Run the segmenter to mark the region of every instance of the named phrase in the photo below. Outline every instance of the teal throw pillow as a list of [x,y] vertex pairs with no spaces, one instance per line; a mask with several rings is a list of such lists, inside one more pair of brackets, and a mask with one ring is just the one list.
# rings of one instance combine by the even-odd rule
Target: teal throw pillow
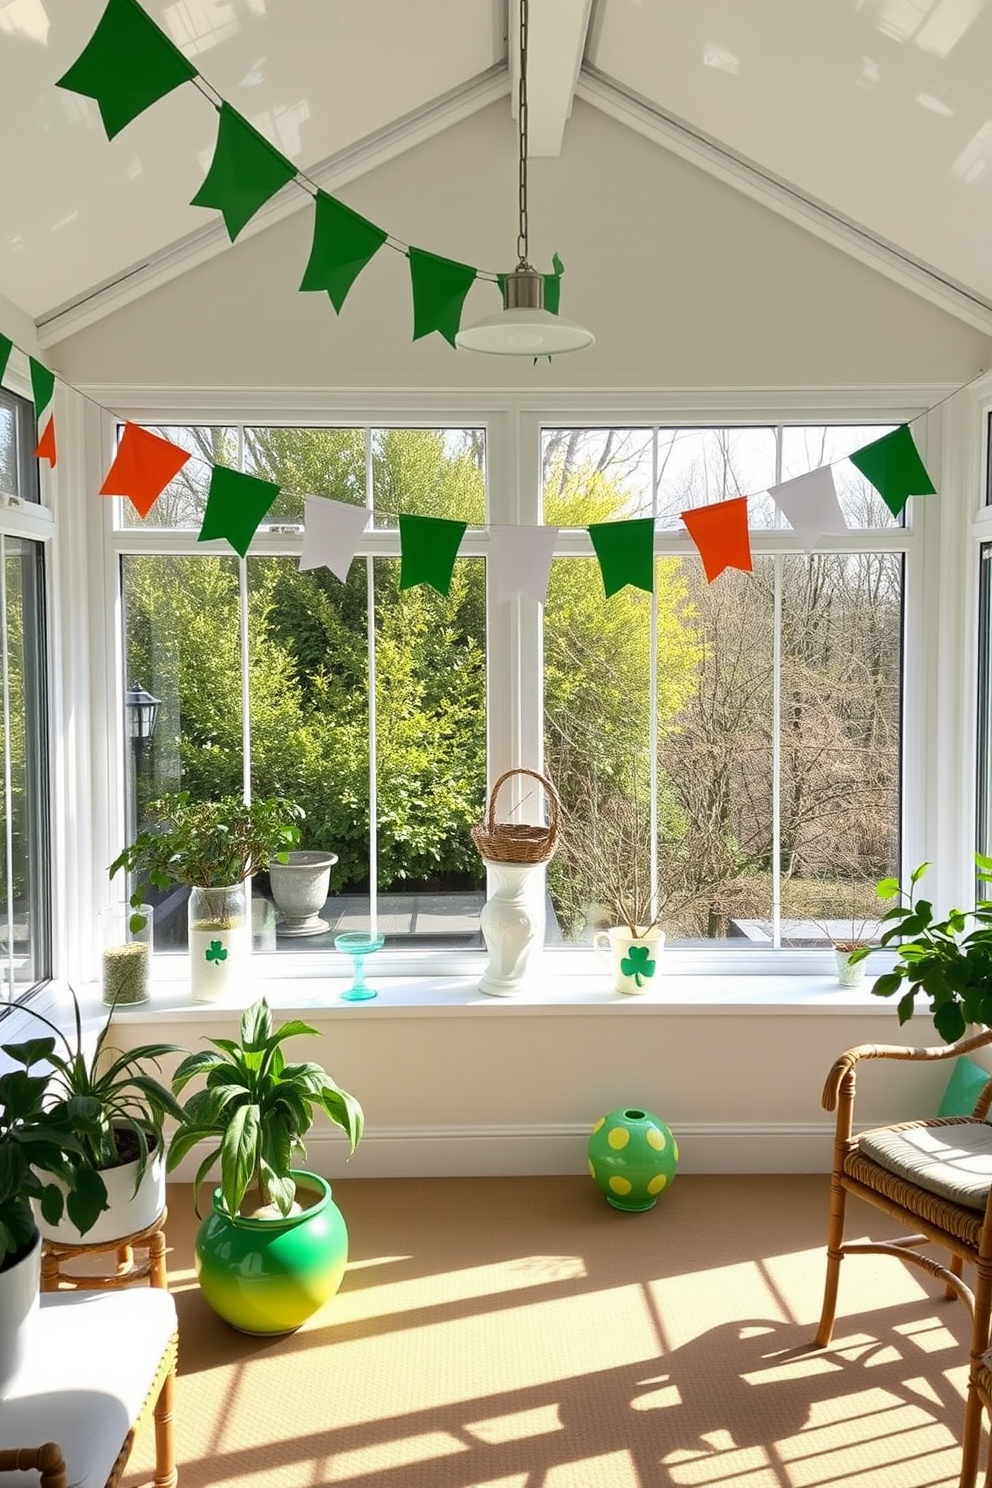
[[966,1056],[959,1056],[954,1063],[949,1080],[937,1112],[937,1116],[965,1116],[971,1114],[979,1094],[992,1075]]

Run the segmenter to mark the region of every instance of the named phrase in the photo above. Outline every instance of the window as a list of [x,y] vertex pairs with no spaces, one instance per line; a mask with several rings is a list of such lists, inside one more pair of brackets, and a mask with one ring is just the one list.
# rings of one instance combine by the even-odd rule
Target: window
[[[279,934],[265,874],[254,881],[256,950],[327,950],[337,930],[377,925],[392,948],[481,949],[482,866],[468,832],[485,807],[485,779],[542,753],[565,804],[565,830],[549,870],[548,941],[584,946],[624,901],[659,917],[671,944],[740,950],[822,945],[877,919],[876,881],[900,868],[904,571],[915,540],[846,458],[891,425],[625,426],[525,424],[517,490],[507,425],[493,421],[421,427],[356,421],[347,427],[164,426],[157,431],[196,454],[141,524],[126,503],[115,503],[124,632],[122,683],[144,685],[160,702],[154,738],[131,746],[125,777],[132,830],[157,796],[182,787],[199,796],[242,790],[297,799],[307,811],[302,845],[337,853],[322,936],[292,942]],[[545,522],[559,529],[545,608],[523,599],[486,608],[485,523]],[[213,462],[277,481],[281,493],[242,562],[222,543],[197,543]],[[423,586],[399,590],[401,513],[453,517],[469,524],[447,597]],[[740,494],[747,494],[754,572],[726,571],[710,585],[678,514]],[[373,517],[345,582],[323,568],[300,571],[305,494],[368,507]],[[655,593],[626,588],[607,601],[587,525],[637,515],[655,520]],[[803,552],[767,491],[777,483],[831,464],[848,529]],[[157,946],[185,945],[185,893],[172,893],[158,906]]]
[[[486,440],[480,428],[281,428],[276,427],[162,428],[157,432],[197,454],[158,501],[143,531],[125,506],[118,532],[123,600],[125,676],[159,700],[153,738],[133,741],[126,778],[131,831],[157,797],[181,787],[200,799],[249,789],[254,797],[284,795],[306,809],[301,846],[336,853],[324,933],[314,940],[280,938],[266,875],[255,878],[255,949],[300,951],[329,945],[335,932],[377,925],[392,945],[481,946],[482,868],[468,831],[482,811],[486,766],[486,635],[484,562],[478,557],[458,557],[448,595],[423,586],[400,590],[398,516],[406,512],[455,518],[480,528],[486,515]],[[213,462],[229,464],[279,484],[281,492],[243,563],[223,544],[196,544]],[[305,493],[372,508],[375,518],[344,583],[325,568],[300,571]],[[185,947],[185,891],[163,895],[156,912],[156,947]]]
[[980,545],[978,687],[978,764],[977,801],[978,809],[976,838],[978,851],[986,855],[992,855],[992,615],[992,543],[987,542]]
[[[48,756],[48,699],[45,635],[45,541],[37,534],[47,526],[47,519],[31,509],[25,514],[15,501],[4,500],[0,513],[0,833],[0,1001],[18,998],[51,974],[50,854]],[[31,405],[5,390],[0,391],[0,494],[37,508],[39,497]]]
[[[655,517],[655,594],[628,587],[606,601],[596,559],[566,551],[553,565],[544,629],[545,751],[549,769],[569,807],[565,841],[548,869],[558,933],[565,941],[587,941],[596,929],[617,921],[620,905],[642,926],[658,915],[670,944],[732,946],[737,949],[824,944],[878,919],[877,880],[899,868],[901,656],[904,530],[845,456],[887,431],[883,428],[786,427],[721,429],[545,428],[543,438],[544,519],[567,530],[634,515]],[[679,511],[747,494],[754,572],[726,571],[708,585],[698,557],[677,528]],[[771,485],[831,463],[849,532],[802,554],[767,491]]]

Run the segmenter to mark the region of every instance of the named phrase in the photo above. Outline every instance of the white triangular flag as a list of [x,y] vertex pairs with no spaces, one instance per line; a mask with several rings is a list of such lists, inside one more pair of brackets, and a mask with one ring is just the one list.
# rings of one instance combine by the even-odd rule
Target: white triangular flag
[[551,562],[559,528],[549,526],[492,526],[490,530],[490,593],[494,602],[500,603],[519,593],[533,597],[543,604],[546,598]]
[[848,529],[838,500],[831,466],[823,466],[809,473],[790,480],[769,489],[769,493],[792,527],[803,547],[811,549],[823,535],[845,533]]
[[327,566],[340,580],[345,581],[370,515],[367,508],[320,497],[307,496],[305,500],[305,525],[299,567],[301,571]]

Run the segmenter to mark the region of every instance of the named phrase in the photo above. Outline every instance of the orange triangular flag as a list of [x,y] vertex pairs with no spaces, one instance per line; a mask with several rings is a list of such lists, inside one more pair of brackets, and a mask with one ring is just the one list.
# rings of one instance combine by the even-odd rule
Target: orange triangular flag
[[130,500],[142,518],[146,517],[161,493],[190,457],[189,453],[141,427],[127,422],[116,455],[99,493],[104,496],[121,495]]
[[36,458],[49,460],[50,466],[54,468],[57,460],[54,416],[50,416],[44,431],[41,435],[34,453]]
[[750,572],[753,567],[748,531],[747,498],[744,496],[681,512],[681,516],[700,554],[707,580],[710,584],[728,567]]

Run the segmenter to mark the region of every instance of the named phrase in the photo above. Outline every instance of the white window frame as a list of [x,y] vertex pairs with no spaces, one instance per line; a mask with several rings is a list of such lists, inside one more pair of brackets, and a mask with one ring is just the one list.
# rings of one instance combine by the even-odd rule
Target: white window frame
[[[537,521],[540,508],[540,441],[542,428],[567,425],[635,427],[914,422],[914,435],[940,494],[909,502],[906,532],[891,544],[905,547],[903,750],[903,868],[929,857],[935,863],[926,885],[937,903],[966,898],[975,808],[975,607],[977,600],[977,562],[968,563],[969,540],[984,493],[978,434],[983,407],[992,406],[992,377],[987,386],[944,402],[951,389],[943,387],[883,390],[761,393],[717,392],[624,396],[614,393],[505,394],[412,392],[375,398],[338,392],[238,390],[201,393],[94,388],[100,403],[116,412],[88,422],[89,467],[107,470],[119,417],[156,425],[210,424],[477,427],[487,430],[488,521]],[[91,874],[102,874],[123,841],[124,809],[121,631],[116,572],[119,551],[169,551],[169,539],[150,528],[113,533],[111,503],[105,503],[102,523],[92,521],[90,531],[99,530],[95,603],[102,606],[102,635],[92,657],[92,746],[94,765],[106,760],[107,810],[94,812],[89,860]],[[488,781],[515,764],[541,768],[541,606],[519,597],[490,609],[487,624]],[[823,974],[827,952],[681,951],[666,951],[666,974]],[[408,950],[382,953],[381,974],[477,977],[485,958],[478,953]],[[258,976],[293,980],[329,974],[329,953],[256,956]],[[602,975],[602,966],[590,951],[546,951],[550,968]],[[695,552],[687,533],[657,534],[663,551]],[[485,554],[486,535],[468,532],[462,553]],[[781,541],[772,533],[751,535],[756,554]],[[259,553],[281,552],[277,534],[258,539]],[[577,552],[593,552],[586,533],[567,539]],[[874,545],[854,532],[845,542],[853,549]]]

